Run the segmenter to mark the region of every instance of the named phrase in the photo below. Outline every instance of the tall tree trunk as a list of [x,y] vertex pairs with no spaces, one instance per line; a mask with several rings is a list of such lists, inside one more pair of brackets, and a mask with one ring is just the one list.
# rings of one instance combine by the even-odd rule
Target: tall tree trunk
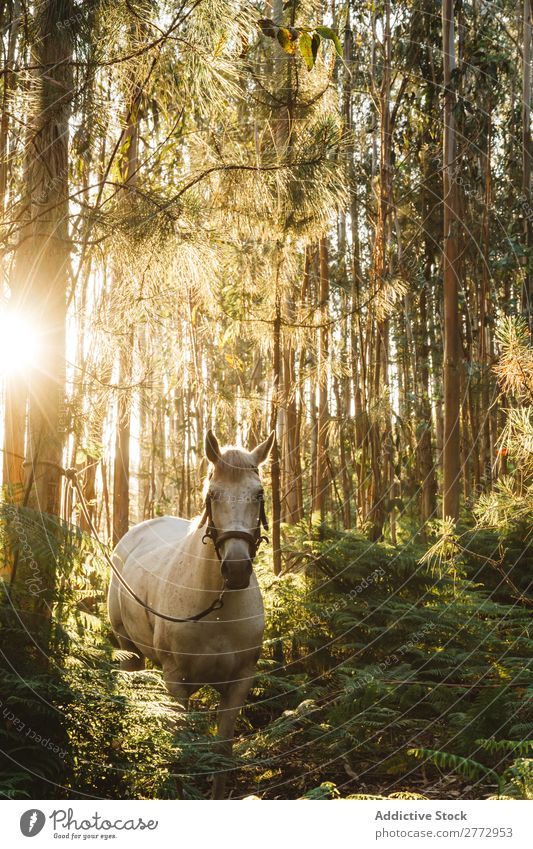
[[429,252],[429,237],[426,242],[425,283],[420,293],[418,326],[419,348],[420,404],[419,409],[419,418],[421,430],[418,443],[421,483],[422,488],[421,509],[421,518],[423,525],[434,516],[436,506],[436,484],[432,445],[432,419],[429,395],[429,354],[427,316],[427,293],[426,286],[429,287],[431,275],[431,256]]
[[27,394],[25,380],[18,374],[9,374],[6,379],[4,418],[4,429],[3,472],[2,481],[7,499],[15,504],[22,501],[24,486],[25,433],[26,419],[26,404]]
[[[280,460],[278,442],[277,437],[274,442],[271,454],[272,519],[273,570],[276,575],[280,574],[282,567],[281,544],[281,489]],[[279,289],[279,276],[281,260],[278,256],[276,265],[275,298],[275,314],[273,326],[273,372],[270,429],[277,431],[281,369],[281,295]]]
[[[355,256],[358,251],[357,245],[353,244],[348,263],[347,232],[347,217],[345,211],[341,211],[339,219],[339,263],[341,276],[350,284],[350,291],[341,291],[342,322],[341,335],[341,365],[343,373],[341,384],[335,379],[334,386],[337,408],[338,432],[342,487],[342,515],[344,528],[348,529],[352,527],[351,506],[352,489],[351,482],[351,472],[347,462],[350,455],[349,442],[351,427],[349,422],[351,401],[350,358],[354,361],[354,352],[349,349],[355,341],[351,311],[352,298],[355,293],[355,282],[354,278]],[[350,5],[348,2],[343,44],[344,73],[342,79],[342,112],[345,131],[348,135],[345,176],[350,193],[351,201],[350,211],[353,218],[351,235],[354,240],[357,223],[357,211],[355,193],[355,182],[353,171],[352,98],[353,34],[351,27]],[[357,370],[351,377],[354,384]]]
[[532,231],[531,184],[531,131],[530,127],[531,117],[531,61],[532,39],[531,8],[531,0],[523,0],[523,39],[522,52],[523,56],[522,87],[522,181],[523,203],[523,240],[524,252],[523,259],[522,312],[527,322],[533,341],[533,297],[530,253],[532,245]]
[[264,426],[263,415],[263,411],[261,408],[261,402],[264,396],[263,356],[261,351],[255,348],[254,351],[252,370],[250,381],[250,386],[252,397],[251,401],[252,405],[249,426],[249,435],[248,439],[249,447],[253,447],[265,438],[263,431]]
[[15,74],[13,70],[16,46],[20,20],[20,0],[13,0],[8,3],[9,9],[9,18],[6,23],[2,17],[2,27],[4,31],[8,28],[8,36],[7,51],[3,68],[4,75],[2,105],[2,113],[0,119],[0,202],[2,211],[6,208],[8,188],[8,176],[11,165],[8,142],[10,110],[12,94],[15,84]]
[[490,213],[492,192],[491,169],[492,135],[492,107],[489,99],[487,110],[487,126],[486,149],[483,157],[484,161],[484,168],[485,188],[482,225],[482,262],[481,289],[479,301],[479,350],[481,385],[481,407],[482,411],[480,447],[480,462],[485,488],[489,487],[492,481],[491,410],[490,392],[491,378],[491,330],[490,323],[491,303],[490,280]]
[[129,495],[130,471],[131,397],[128,386],[131,381],[131,364],[133,341],[132,329],[121,342],[119,365],[119,395],[117,409],[113,479],[113,542],[115,546],[129,528]]
[[71,0],[46,0],[39,5],[36,23],[36,45],[34,49],[34,64],[38,67],[32,133],[31,162],[28,170],[31,194],[30,217],[31,236],[24,252],[32,255],[26,258],[31,264],[21,299],[25,302],[24,310],[30,310],[39,334],[40,345],[38,366],[30,371],[28,416],[29,429],[27,485],[33,484],[30,501],[37,509],[58,516],[60,512],[61,486],[60,466],[66,430],[65,407],[65,340],[66,296],[69,268],[68,197],[68,124],[72,94],[71,66],[72,44],[69,27],[59,27],[72,16]]
[[[389,219],[392,207],[391,162],[391,138],[392,128],[390,103],[392,71],[391,66],[391,4],[386,0],[382,17],[383,36],[382,47],[382,78],[376,93],[379,104],[380,138],[379,177],[379,193],[377,207],[377,221],[373,248],[371,277],[373,289],[378,298],[382,295],[388,266]],[[372,475],[372,490],[370,514],[371,525],[370,538],[377,541],[382,535],[386,516],[386,502],[389,498],[388,483],[391,477],[392,441],[391,410],[385,412],[385,421],[382,433],[380,417],[377,413],[372,414],[370,440]],[[376,403],[384,394],[389,405],[388,386],[389,321],[384,314],[385,305],[381,303],[376,321],[371,392]]]
[[454,109],[456,100],[453,85],[452,75],[455,68],[454,19],[453,0],[443,0],[442,13],[444,76],[445,97],[444,103],[443,150],[443,267],[444,289],[444,434],[443,457],[443,516],[456,520],[459,514],[460,470],[460,373],[457,238],[458,216],[455,175],[456,167],[456,147]]
[[[131,416],[131,393],[128,387],[131,382],[134,335],[133,326],[125,329],[120,342],[119,357],[119,394],[118,398],[113,479],[113,540],[115,545],[127,531],[129,527],[130,452]],[[134,84],[134,94],[132,103],[127,112],[127,125],[124,135],[123,156],[119,163],[123,186],[123,203],[125,210],[135,203],[135,196],[129,191],[134,188],[137,180],[139,132],[139,113],[141,93],[139,87]],[[117,278],[121,276],[121,271],[116,269]]]
[[[33,109],[29,121],[25,171],[26,180],[23,222],[15,267],[16,307],[33,324],[38,342],[38,359],[28,370],[28,427],[26,481],[26,497],[30,506],[44,513],[60,516],[62,483],[60,468],[68,423],[65,402],[65,344],[66,296],[69,272],[70,247],[68,221],[68,153],[69,119],[73,91],[71,74],[72,42],[69,28],[60,26],[72,16],[72,3],[68,0],[42,0],[36,11],[31,63],[35,69],[31,85]],[[45,648],[48,642],[50,612],[55,583],[56,562],[50,544],[50,553],[29,563],[20,558],[12,576],[12,585],[28,615],[28,627]],[[23,400],[11,394],[11,427],[22,427]],[[52,536],[55,528],[43,519],[43,525]]]
[[328,311],[329,293],[329,262],[327,238],[325,236],[320,239],[319,246],[320,279],[319,292],[319,305],[320,327],[318,337],[318,373],[319,389],[317,435],[316,480],[315,496],[313,510],[320,513],[321,522],[325,522],[327,500],[329,485],[329,475],[327,457],[329,415],[328,396],[328,370],[329,348]]
[[343,91],[343,102],[344,122],[348,135],[346,147],[346,178],[350,193],[350,227],[351,243],[350,264],[351,280],[350,303],[351,312],[350,321],[350,344],[352,391],[354,409],[353,448],[356,455],[355,468],[356,473],[355,522],[359,519],[364,520],[366,507],[365,490],[365,476],[368,426],[366,402],[364,393],[365,385],[365,347],[363,343],[362,318],[360,312],[360,289],[361,279],[359,225],[359,213],[354,156],[352,86],[354,77],[353,34],[351,27],[350,4],[348,5],[343,51],[346,68]]
[[[151,475],[152,447],[153,443],[151,429],[152,423],[151,416],[153,409],[152,386],[143,385],[140,390],[139,397],[139,454],[138,483],[138,500],[137,504],[138,522],[150,518],[151,492]],[[150,354],[147,327],[139,330],[138,341],[140,349],[140,356],[146,363]]]
[[[296,395],[295,350],[290,336],[284,340],[283,349],[283,397],[284,419],[283,448],[283,481],[282,512],[284,521],[290,524],[296,524],[301,518],[301,503],[298,489],[301,475],[300,445],[297,438],[298,432],[298,417]],[[288,320],[294,322],[295,317],[294,296],[291,291],[286,298],[286,315]]]

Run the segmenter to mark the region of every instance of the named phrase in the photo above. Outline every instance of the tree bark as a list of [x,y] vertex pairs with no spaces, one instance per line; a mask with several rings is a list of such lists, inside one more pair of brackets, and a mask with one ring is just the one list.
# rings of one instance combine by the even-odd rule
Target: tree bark
[[318,337],[318,375],[319,389],[317,435],[316,480],[315,498],[312,511],[320,513],[321,524],[325,522],[327,498],[329,489],[329,475],[327,459],[328,433],[329,420],[328,387],[329,333],[327,322],[329,313],[328,307],[329,295],[329,260],[327,239],[324,235],[319,241],[319,264],[320,271],[319,286],[319,305],[320,327]]
[[[118,399],[113,477],[113,540],[115,546],[129,528],[130,449],[131,415],[131,393],[127,387],[131,383],[134,334],[133,326],[124,331],[119,350],[119,395]],[[124,208],[135,202],[129,190],[137,181],[139,132],[139,113],[141,92],[135,84],[132,103],[127,112],[127,124],[124,136],[124,155],[119,164],[123,186]],[[121,277],[121,271],[116,270],[117,277]]]
[[[429,395],[429,353],[427,319],[427,296],[425,285],[421,290],[419,302],[419,344],[420,404],[419,411],[421,431],[418,442],[421,484],[422,488],[421,507],[421,517],[423,525],[433,517],[436,509],[436,484],[432,444],[432,419]],[[430,258],[426,252],[426,269],[425,273],[427,286],[431,277]]]
[[530,127],[531,117],[531,61],[532,39],[531,8],[531,0],[523,0],[523,40],[522,51],[523,55],[522,92],[522,181],[523,203],[523,241],[524,253],[523,258],[522,313],[527,323],[533,341],[533,297],[531,268],[532,224],[533,211],[531,207],[531,131]]
[[443,0],[442,15],[445,96],[444,103],[443,148],[443,267],[444,289],[444,430],[443,461],[443,517],[457,520],[459,513],[460,470],[460,374],[457,239],[458,216],[455,174],[456,164],[456,147],[454,109],[456,100],[453,85],[452,75],[455,68],[454,21],[453,0]]
[[121,344],[119,367],[119,395],[117,409],[117,415],[113,477],[113,542],[115,546],[129,528],[129,494],[130,462],[131,400],[129,391],[127,387],[131,380],[131,364],[133,340],[133,331],[130,331]]
[[[13,69],[20,17],[20,0],[13,0],[9,5],[8,37],[7,50],[3,69],[4,75],[2,106],[2,114],[0,120],[0,202],[2,210],[6,209],[8,189],[8,176],[11,165],[11,158],[9,154],[8,136],[9,132],[9,112],[12,94],[15,84],[15,76]],[[3,29],[7,25],[2,21]]]
[[24,282],[24,292],[18,295],[25,313],[31,311],[33,324],[39,329],[39,363],[30,370],[28,416],[29,424],[27,486],[31,488],[30,504],[40,511],[60,516],[61,478],[59,469],[67,426],[65,404],[65,336],[66,302],[70,249],[68,227],[68,124],[72,95],[72,81],[69,63],[72,55],[72,42],[69,27],[62,28],[58,25],[72,15],[71,0],[46,0],[40,4],[36,22],[36,39],[33,51],[34,63],[38,67],[35,83],[35,112],[32,119],[31,161],[28,170],[30,185],[30,229],[24,250],[29,272]]
[[[280,460],[278,442],[276,437],[271,453],[271,478],[272,500],[272,529],[273,563],[274,574],[279,575],[282,569],[281,540],[281,489]],[[279,288],[279,257],[276,270],[275,314],[273,326],[273,370],[270,431],[277,431],[279,397],[281,372],[281,298]]]
[[[299,487],[301,479],[301,471],[300,448],[298,437],[298,415],[295,389],[296,385],[295,352],[291,339],[284,339],[283,351],[283,370],[282,374],[283,388],[284,423],[283,436],[283,486],[282,507],[283,521],[295,525],[301,518],[301,500],[299,496]],[[286,303],[286,315],[289,321],[294,321],[295,313],[293,296],[292,292],[287,294]]]
[[[38,356],[27,370],[28,414],[24,503],[45,514],[60,518],[62,485],[61,469],[68,419],[65,401],[65,345],[66,297],[69,274],[70,248],[68,220],[68,156],[69,118],[73,91],[71,71],[72,41],[69,29],[63,30],[61,24],[72,16],[71,0],[44,0],[37,7],[32,34],[31,63],[34,69],[30,85],[32,111],[28,121],[20,234],[14,269],[14,305],[20,316],[31,324],[36,335]],[[56,569],[53,539],[57,534],[57,524],[43,516],[42,525],[49,542],[47,555],[17,559],[11,575],[12,589],[24,614],[28,632],[43,649],[42,659],[46,658]],[[11,450],[6,473],[17,485],[20,481],[19,455],[22,444],[24,399],[22,386],[8,390],[8,446]]]
[[484,155],[484,168],[485,188],[482,227],[482,257],[481,291],[479,298],[479,350],[481,385],[481,406],[480,463],[484,486],[488,489],[492,482],[491,407],[490,393],[491,379],[491,338],[490,315],[491,311],[490,270],[490,213],[492,194],[491,165],[492,141],[492,109],[490,99],[487,108],[487,125],[486,148]]

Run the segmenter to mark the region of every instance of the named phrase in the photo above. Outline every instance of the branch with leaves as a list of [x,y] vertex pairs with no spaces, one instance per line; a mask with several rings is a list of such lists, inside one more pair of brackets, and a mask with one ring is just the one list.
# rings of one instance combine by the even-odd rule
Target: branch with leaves
[[321,25],[314,27],[298,27],[277,25],[270,19],[266,18],[258,20],[258,26],[266,37],[276,40],[287,55],[294,55],[299,51],[309,71],[314,67],[322,40],[333,42],[338,56],[342,58],[343,54],[342,46],[338,34],[331,27]]

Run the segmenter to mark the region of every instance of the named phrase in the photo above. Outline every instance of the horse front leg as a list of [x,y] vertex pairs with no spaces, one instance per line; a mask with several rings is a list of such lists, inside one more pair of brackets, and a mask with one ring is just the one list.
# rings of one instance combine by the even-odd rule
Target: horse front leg
[[195,688],[184,682],[180,670],[173,666],[163,665],[163,675],[167,689],[171,695],[178,703],[175,707],[176,711],[181,713],[189,711],[189,699]]
[[[234,739],[234,730],[237,717],[241,709],[245,705],[255,674],[255,669],[252,674],[247,674],[237,681],[228,683],[222,692],[217,714],[218,727],[217,732],[217,750],[226,757],[231,757]],[[212,799],[224,799],[227,777],[227,770],[221,770],[213,775]]]

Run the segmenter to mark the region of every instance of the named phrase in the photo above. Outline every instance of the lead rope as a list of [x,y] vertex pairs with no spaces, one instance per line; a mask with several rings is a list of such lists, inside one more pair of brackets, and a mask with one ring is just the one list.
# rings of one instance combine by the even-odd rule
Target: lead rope
[[83,514],[94,538],[98,544],[105,560],[120,583],[138,604],[146,610],[156,616],[167,621],[178,623],[195,622],[201,620],[210,613],[223,607],[223,598],[226,591],[225,581],[221,591],[218,596],[209,607],[197,614],[186,618],[181,618],[162,613],[153,608],[142,600],[129,585],[109,556],[105,547],[101,540],[92,520],[82,491],[78,479],[77,469],[71,468],[65,469],[57,464],[47,463],[47,465],[53,465],[57,467],[77,493]]

